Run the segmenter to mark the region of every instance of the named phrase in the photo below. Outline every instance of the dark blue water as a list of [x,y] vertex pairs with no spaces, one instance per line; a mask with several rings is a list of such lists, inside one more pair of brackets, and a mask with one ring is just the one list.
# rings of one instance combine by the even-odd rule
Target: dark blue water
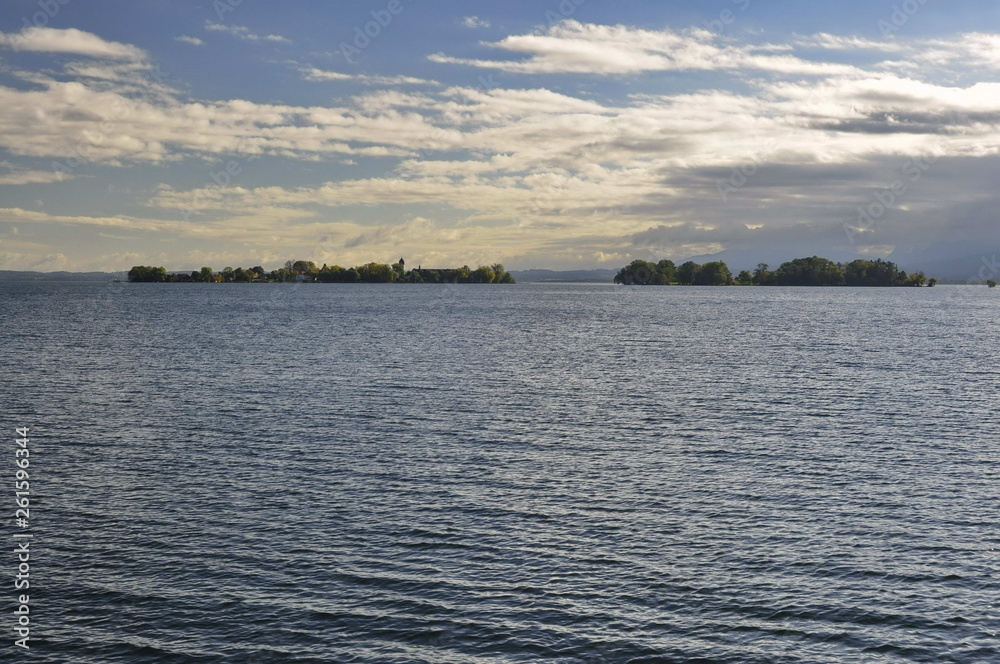
[[[999,662],[1000,472],[1000,297],[985,288],[939,287],[932,289],[633,288],[602,286],[447,286],[56,284],[0,284],[3,449],[12,462],[14,426],[32,427],[32,649],[18,661],[51,663],[104,662],[448,662],[634,662]],[[12,608],[15,592],[5,582],[4,605]],[[7,554],[4,575],[12,578],[16,562]]]

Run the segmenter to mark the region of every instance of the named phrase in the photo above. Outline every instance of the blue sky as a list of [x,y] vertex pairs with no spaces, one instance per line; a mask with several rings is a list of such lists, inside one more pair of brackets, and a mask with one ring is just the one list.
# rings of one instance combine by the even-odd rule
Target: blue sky
[[805,2],[750,0],[707,2],[435,2],[424,0],[266,3],[260,0],[87,2],[81,0],[4,2],[0,14],[0,269],[122,270],[139,263],[178,269],[279,264],[296,257],[344,265],[406,257],[409,264],[446,265],[502,262],[511,269],[617,267],[635,258],[722,256],[737,268],[803,255],[888,256],[903,263],[928,263],[995,252],[1000,140],[1000,6],[985,2]]

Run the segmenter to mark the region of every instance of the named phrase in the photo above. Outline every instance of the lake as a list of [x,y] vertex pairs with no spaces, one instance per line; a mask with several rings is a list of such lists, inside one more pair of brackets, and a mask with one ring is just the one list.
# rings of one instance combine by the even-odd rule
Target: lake
[[[1000,295],[983,287],[940,286],[930,289],[624,287],[529,284],[509,286],[51,283],[0,283],[2,401],[11,494],[15,426],[31,427],[31,649],[22,660],[49,663],[327,662],[765,663],[1000,662],[998,556],[1000,512]],[[14,577],[16,556],[6,555],[6,575]]]

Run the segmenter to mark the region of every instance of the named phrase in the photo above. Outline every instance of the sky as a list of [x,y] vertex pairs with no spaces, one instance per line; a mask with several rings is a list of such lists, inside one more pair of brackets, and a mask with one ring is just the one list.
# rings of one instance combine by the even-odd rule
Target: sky
[[722,257],[737,269],[801,256],[878,257],[931,266],[963,256],[970,271],[999,252],[1000,161],[1000,4],[936,0],[813,2],[783,0],[633,1],[572,0],[508,2],[408,0],[266,2],[262,0],[9,0],[0,6],[0,269],[115,271],[146,263],[176,270],[261,265],[270,270],[293,258],[340,265],[396,261],[429,267],[502,263],[510,269],[617,268],[634,259]]

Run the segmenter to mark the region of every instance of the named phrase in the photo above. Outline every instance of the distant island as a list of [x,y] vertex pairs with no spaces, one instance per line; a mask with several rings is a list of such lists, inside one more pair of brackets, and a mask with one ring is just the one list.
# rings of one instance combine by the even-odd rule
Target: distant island
[[499,283],[506,284],[515,283],[514,277],[499,263],[472,269],[467,266],[456,268],[433,269],[418,267],[407,271],[402,256],[397,263],[391,264],[369,263],[345,269],[338,265],[318,267],[314,262],[305,260],[287,261],[283,267],[267,272],[261,265],[246,269],[227,267],[217,273],[210,267],[203,267],[199,270],[190,272],[168,272],[164,267],[134,266],[128,273],[128,282],[239,283],[277,283],[300,282],[339,283],[465,283],[480,284]]
[[773,272],[766,263],[758,264],[754,271],[743,270],[734,278],[725,262],[717,261],[701,264],[689,261],[677,267],[672,261],[664,259],[655,263],[637,259],[619,271],[614,279],[615,284],[636,285],[704,285],[721,286],[730,285],[753,286],[863,286],[867,287],[926,286],[933,287],[938,280],[926,278],[923,272],[908,274],[889,261],[860,259],[845,263],[836,263],[828,259],[815,256],[807,258],[799,258],[783,263]]

